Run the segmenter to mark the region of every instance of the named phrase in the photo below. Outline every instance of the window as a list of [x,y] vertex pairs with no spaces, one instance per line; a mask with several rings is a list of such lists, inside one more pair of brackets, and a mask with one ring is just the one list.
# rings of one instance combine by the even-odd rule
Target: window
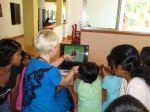
[[83,0],[86,7],[84,9],[85,13],[86,11],[85,21],[87,22],[93,27],[108,28],[126,31],[143,32],[149,32],[150,34],[150,0]]
[[119,26],[119,30],[131,31],[144,32],[150,32],[150,0],[124,0],[126,1],[122,2],[121,9],[121,13]]

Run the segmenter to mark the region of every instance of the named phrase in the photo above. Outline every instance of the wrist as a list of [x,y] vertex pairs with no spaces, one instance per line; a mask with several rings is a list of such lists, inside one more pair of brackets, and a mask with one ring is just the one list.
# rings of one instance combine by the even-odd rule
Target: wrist
[[61,56],[60,58],[63,62],[65,58],[64,57],[64,56]]
[[73,68],[70,70],[74,73],[76,73],[75,69]]

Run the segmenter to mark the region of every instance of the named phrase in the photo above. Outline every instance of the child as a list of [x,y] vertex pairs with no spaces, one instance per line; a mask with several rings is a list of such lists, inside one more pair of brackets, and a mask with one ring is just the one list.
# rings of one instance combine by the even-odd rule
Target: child
[[79,73],[79,79],[76,80],[74,84],[74,90],[77,94],[78,98],[78,112],[101,112],[101,101],[102,103],[101,96],[101,90],[102,92],[101,84],[101,80],[98,75],[99,73],[99,66],[92,62],[87,62],[89,63],[84,64],[81,66],[80,66],[78,71]]
[[110,54],[107,58],[107,60],[109,67],[104,67],[103,66],[102,71],[104,75],[104,77],[102,83],[103,93],[107,94],[106,95],[106,98],[104,102],[103,100],[102,108],[102,112],[106,111],[105,110],[111,102],[120,96],[124,94],[125,94],[125,92],[127,85],[127,81],[124,79],[120,77],[118,77],[114,75],[114,71],[112,70],[111,69],[111,64],[110,60],[111,60]]

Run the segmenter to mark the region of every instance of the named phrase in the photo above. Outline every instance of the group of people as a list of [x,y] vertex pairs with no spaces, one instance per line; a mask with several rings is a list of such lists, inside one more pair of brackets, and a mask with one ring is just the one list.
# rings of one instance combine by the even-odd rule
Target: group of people
[[[52,62],[52,58],[56,55],[59,45],[59,38],[53,31],[49,30],[43,30],[38,32],[37,36],[34,39],[34,45],[40,57],[32,58],[24,52],[23,52],[19,43],[11,39],[4,39],[0,40],[0,112],[14,112],[17,110],[23,112],[71,112],[75,111],[82,112],[125,112],[129,111],[136,112],[150,112],[150,46],[143,48],[140,54],[134,46],[126,44],[117,46],[113,48],[108,56],[107,55],[108,66],[100,66],[93,62],[87,62],[80,66],[75,66],[69,71],[67,75],[63,76],[60,72],[57,67],[65,60],[71,60],[71,56],[67,55],[62,56],[55,61]],[[72,95],[66,86],[75,75],[77,78],[74,83],[74,91],[76,95]],[[102,95],[105,96],[102,99]],[[61,87],[58,88],[59,84]]]

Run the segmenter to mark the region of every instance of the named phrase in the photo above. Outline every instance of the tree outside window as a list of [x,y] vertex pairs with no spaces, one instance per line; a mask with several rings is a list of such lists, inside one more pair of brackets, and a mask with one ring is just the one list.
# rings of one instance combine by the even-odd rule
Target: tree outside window
[[119,21],[121,21],[119,26],[119,30],[131,31],[146,32],[150,32],[150,0],[126,0],[122,6],[125,5],[124,11],[121,11],[122,14],[123,12],[123,17],[120,19],[123,19]]

